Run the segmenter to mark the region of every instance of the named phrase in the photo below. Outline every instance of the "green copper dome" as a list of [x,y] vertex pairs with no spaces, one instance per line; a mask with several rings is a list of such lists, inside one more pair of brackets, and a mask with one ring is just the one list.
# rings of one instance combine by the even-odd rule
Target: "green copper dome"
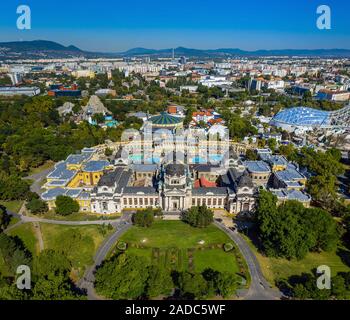
[[179,124],[183,122],[183,119],[178,117],[175,117],[165,112],[162,112],[160,115],[152,117],[149,119],[152,123],[153,125],[164,126],[174,126]]

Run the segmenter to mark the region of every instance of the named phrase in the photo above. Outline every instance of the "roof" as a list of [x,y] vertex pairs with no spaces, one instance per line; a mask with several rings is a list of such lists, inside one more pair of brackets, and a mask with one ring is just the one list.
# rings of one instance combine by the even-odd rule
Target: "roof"
[[291,181],[295,181],[305,179],[305,178],[301,173],[294,169],[291,168],[287,168],[289,169],[283,171],[279,171],[274,173],[277,178],[282,181],[286,182]]
[[228,192],[226,187],[211,187],[207,188],[197,188],[193,189],[192,194],[195,195],[203,195],[201,196],[209,195],[213,194],[219,196],[219,195],[226,196]]
[[301,191],[297,190],[290,190],[280,189],[278,190],[271,190],[279,199],[288,200],[296,200],[302,202],[307,202],[311,201],[311,197],[307,194]]
[[166,174],[172,176],[184,176],[185,174],[185,166],[182,164],[168,164],[165,169]]
[[292,125],[307,126],[312,126],[329,125],[330,118],[329,120],[330,113],[326,111],[319,110],[306,107],[295,107],[281,111],[273,118],[272,122],[279,122],[288,124]]
[[152,117],[149,120],[155,125],[175,125],[179,124],[183,122],[183,118],[173,116],[165,112],[162,112],[160,115]]
[[86,172],[99,172],[104,170],[104,168],[111,164],[106,160],[101,160],[97,161],[90,161],[86,163],[83,170]]
[[271,171],[271,170],[268,164],[263,161],[245,161],[244,164],[247,168],[247,170],[251,173],[270,173]]
[[124,188],[124,194],[130,194],[134,195],[138,194],[153,195],[157,195],[158,197],[158,194],[155,188],[151,187],[128,187]]
[[98,183],[98,186],[106,186],[111,187],[115,185],[119,180],[124,170],[124,168],[120,168],[120,167],[115,170],[116,171],[110,172],[102,176]]
[[200,179],[195,181],[194,186],[194,188],[201,188],[199,187],[208,188],[215,188],[217,186],[216,182],[212,182],[208,181],[205,177],[201,177]]
[[239,177],[238,187],[241,188],[247,187],[251,188],[255,188],[254,187],[252,180],[249,175],[247,171],[246,170],[240,178]]
[[134,164],[133,163],[132,168],[135,172],[155,172],[158,168],[159,167],[155,164]]
[[47,177],[48,179],[63,180],[70,180],[75,176],[76,172],[75,170],[68,170],[66,166],[67,166],[67,163],[65,162],[60,162],[55,165],[55,169],[49,173]]

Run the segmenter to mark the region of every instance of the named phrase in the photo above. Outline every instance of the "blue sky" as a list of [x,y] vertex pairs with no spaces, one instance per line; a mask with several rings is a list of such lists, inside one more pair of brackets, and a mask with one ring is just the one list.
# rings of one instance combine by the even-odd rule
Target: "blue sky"
[[[346,0],[230,0],[114,0],[62,0],[58,1],[36,0],[11,0],[1,4],[0,17],[0,41],[9,41],[43,39],[56,41],[66,45],[73,44],[85,50],[113,52],[126,50],[133,47],[166,48],[181,46],[193,48],[239,48],[247,50],[266,49],[312,48],[350,48],[350,1]],[[17,6],[23,4],[29,5],[32,12],[32,30],[17,30],[16,25],[17,16],[16,12]],[[332,11],[332,30],[319,30],[316,26],[317,15],[316,8],[323,4],[329,5]]]

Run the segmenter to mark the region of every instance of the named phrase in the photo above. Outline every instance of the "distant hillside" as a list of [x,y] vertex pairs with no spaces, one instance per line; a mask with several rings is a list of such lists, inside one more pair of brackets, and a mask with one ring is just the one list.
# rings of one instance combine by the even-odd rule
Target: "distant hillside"
[[[209,57],[232,56],[303,56],[338,57],[350,57],[350,50],[346,49],[316,49],[312,50],[304,49],[264,50],[249,51],[245,51],[237,48],[226,48],[202,50],[198,49],[194,49],[179,47],[174,49],[176,56],[184,55],[190,57]],[[162,49],[158,50],[142,48],[135,48],[122,53],[120,55],[129,56],[139,56],[143,55],[164,56],[171,56],[173,49]]]
[[350,50],[346,49],[331,49],[301,50],[290,49],[280,50],[268,50],[246,51],[236,48],[204,49],[196,49],[181,47],[174,49],[163,49],[158,50],[154,49],[140,48],[140,47],[131,49],[125,52],[115,53],[108,53],[90,52],[84,51],[72,45],[68,46],[64,46],[58,43],[52,41],[37,40],[33,41],[0,42],[0,58],[9,59],[38,58],[66,58],[79,56],[83,56],[88,58],[105,57],[124,57],[141,56],[164,57],[171,57],[174,50],[176,57],[181,56],[203,58],[222,58],[238,56],[298,56],[321,57],[350,57]]
[[0,42],[0,47],[5,48],[11,49],[11,50],[19,52],[30,51],[54,51],[77,52],[81,52],[83,51],[73,45],[66,47],[64,46],[55,42],[49,41],[40,40],[37,40],[33,41],[28,41],[6,42]]

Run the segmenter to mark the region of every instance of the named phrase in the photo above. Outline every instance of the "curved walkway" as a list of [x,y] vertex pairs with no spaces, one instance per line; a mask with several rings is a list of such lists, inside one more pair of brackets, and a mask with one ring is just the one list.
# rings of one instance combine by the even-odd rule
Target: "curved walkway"
[[232,230],[223,225],[218,222],[214,222],[215,225],[223,231],[235,242],[242,254],[248,266],[251,278],[251,284],[249,289],[245,293],[240,295],[240,297],[246,300],[276,300],[282,298],[282,293],[278,290],[272,288],[263,275],[261,270],[260,265],[256,257],[245,240],[240,236],[238,232]]
[[129,217],[123,216],[116,227],[115,231],[110,237],[105,240],[97,251],[94,258],[94,264],[87,269],[85,273],[83,278],[78,282],[77,286],[81,289],[87,291],[88,300],[100,300],[105,299],[98,296],[95,291],[94,286],[95,277],[94,274],[98,266],[100,266],[105,259],[112,248],[120,237],[127,231],[132,227]]

